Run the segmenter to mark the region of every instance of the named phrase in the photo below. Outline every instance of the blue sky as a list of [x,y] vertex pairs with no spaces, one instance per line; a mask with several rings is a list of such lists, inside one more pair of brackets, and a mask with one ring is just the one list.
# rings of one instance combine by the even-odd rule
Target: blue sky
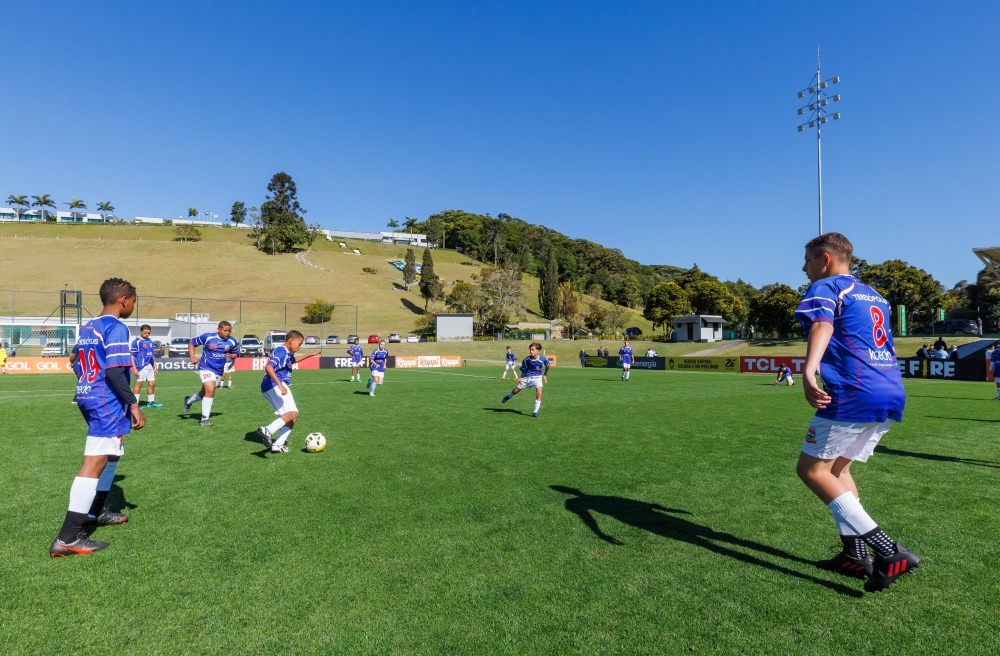
[[0,2],[5,21],[3,144],[0,195],[50,193],[63,210],[70,197],[114,203],[118,215],[176,217],[192,206],[227,217],[234,200],[260,204],[272,173],[284,170],[295,179],[308,221],[328,228],[378,230],[390,219],[421,218],[445,209],[508,214],[611,247],[644,264],[697,265],[723,279],[801,284],[802,245],[817,233],[815,132],[796,133],[797,90],[809,84],[821,46],[824,77],[839,75],[842,119],[823,130],[824,229],[845,232],[869,263],[899,258],[926,270],[948,287],[982,268],[971,248],[1000,244],[996,191],[1000,162],[1000,53],[1000,3],[992,2],[609,2],[171,2]]

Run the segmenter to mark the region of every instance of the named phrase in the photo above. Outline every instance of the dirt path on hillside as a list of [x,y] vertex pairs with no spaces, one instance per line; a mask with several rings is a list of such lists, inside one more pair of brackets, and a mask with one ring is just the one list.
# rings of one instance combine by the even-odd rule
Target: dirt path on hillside
[[685,354],[685,357],[710,356],[745,345],[749,340],[736,339],[738,340],[727,340],[708,348]]

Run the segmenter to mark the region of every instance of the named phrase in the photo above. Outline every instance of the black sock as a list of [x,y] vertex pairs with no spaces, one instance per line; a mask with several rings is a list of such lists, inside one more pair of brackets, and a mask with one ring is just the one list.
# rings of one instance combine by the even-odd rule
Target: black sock
[[840,538],[842,540],[844,553],[853,558],[860,559],[867,557],[868,553],[867,546],[864,541],[860,536],[852,535],[853,536],[841,535]]
[[58,535],[58,539],[66,543],[72,542],[76,540],[79,534],[83,529],[84,525],[88,518],[86,514],[67,511],[63,525]]
[[89,512],[88,515],[95,517],[99,516],[103,509],[105,501],[110,491],[97,491]]
[[895,543],[886,533],[876,526],[876,528],[861,536],[864,542],[874,550],[880,557],[887,558],[893,556],[896,552],[896,547]]

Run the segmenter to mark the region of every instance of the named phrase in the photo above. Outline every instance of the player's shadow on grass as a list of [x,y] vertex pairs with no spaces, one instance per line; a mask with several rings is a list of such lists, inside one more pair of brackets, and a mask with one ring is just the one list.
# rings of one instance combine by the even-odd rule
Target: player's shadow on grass
[[904,456],[930,460],[960,464],[967,464],[992,468],[1000,468],[1000,463],[993,461],[978,459],[948,456],[938,454],[919,452],[915,452],[890,448],[879,444],[875,449],[875,453],[882,453],[888,455]]
[[126,500],[123,491],[119,483],[127,477],[123,475],[116,474],[113,480],[113,483],[105,503],[106,507],[116,512],[138,508],[137,504],[132,503]]
[[[178,417],[183,420],[190,420],[201,421],[202,417],[200,413],[192,411],[192,412],[187,414],[183,413],[179,413]],[[225,413],[217,412],[210,412],[209,418],[214,418],[222,415]]]
[[270,449],[264,446],[259,435],[256,430],[245,433],[244,440],[252,443],[262,448],[262,449],[251,454],[260,458],[265,459],[270,452]]
[[485,407],[484,410],[491,411],[497,413],[512,413],[516,414],[525,415],[526,413],[515,408],[507,407],[498,408],[496,407]]
[[601,529],[593,513],[606,515],[624,523],[667,538],[702,547],[710,551],[743,562],[805,580],[828,588],[840,594],[861,597],[862,592],[831,581],[819,578],[764,560],[760,557],[737,549],[741,549],[784,559],[796,563],[815,566],[815,562],[800,557],[772,546],[756,542],[718,531],[677,516],[692,514],[687,511],[621,497],[589,495],[577,489],[559,485],[550,485],[550,489],[570,496],[565,502],[566,509],[577,515],[586,526],[599,538],[611,544],[618,545],[624,544]]

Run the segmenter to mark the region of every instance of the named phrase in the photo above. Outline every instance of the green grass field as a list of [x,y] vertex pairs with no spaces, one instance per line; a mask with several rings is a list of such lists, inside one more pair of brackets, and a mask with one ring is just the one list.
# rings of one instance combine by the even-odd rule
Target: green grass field
[[[192,373],[161,373],[156,397],[167,407],[147,412],[147,429],[130,435],[109,506],[130,513],[129,524],[97,530],[110,547],[91,556],[49,559],[47,547],[60,526],[86,434],[66,375],[0,377],[0,402],[8,449],[0,464],[2,544],[0,654],[994,654],[1000,650],[997,507],[1000,448],[992,384],[909,380],[906,421],[890,430],[872,461],[855,469],[865,506],[889,533],[921,554],[924,566],[882,594],[863,594],[861,582],[819,570],[811,564],[840,547],[832,517],[795,477],[794,465],[810,412],[799,388],[774,388],[768,376],[636,371],[627,384],[612,370],[552,369],[539,420],[532,420],[530,391],[499,405],[510,383],[497,380],[498,367],[455,370],[390,370],[375,399],[337,370],[296,372],[293,386],[302,415],[288,454],[265,454],[253,431],[271,415],[258,390],[259,373],[237,372],[235,388],[218,392],[211,429],[180,415],[181,397],[198,387]],[[304,453],[303,438],[317,429],[329,438],[324,454]]]

